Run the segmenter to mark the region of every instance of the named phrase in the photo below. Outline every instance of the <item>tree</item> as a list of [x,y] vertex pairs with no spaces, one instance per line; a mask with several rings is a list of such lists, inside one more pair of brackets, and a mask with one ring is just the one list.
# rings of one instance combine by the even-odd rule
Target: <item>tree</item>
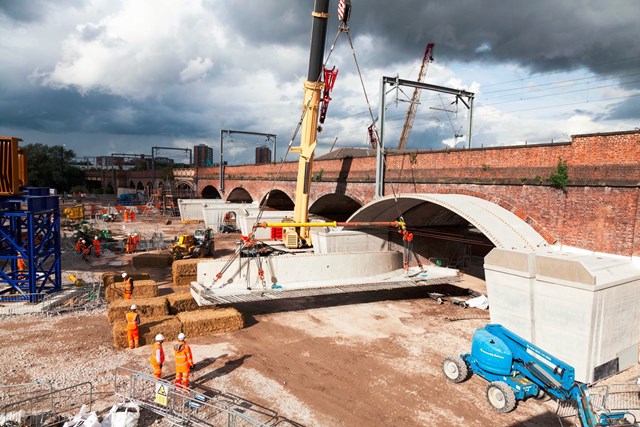
[[56,188],[59,193],[68,191],[74,186],[83,186],[84,183],[82,170],[69,164],[75,157],[75,152],[59,145],[51,146],[38,143],[34,144],[28,144],[22,148],[25,150],[27,161],[27,185],[33,187],[49,187]]

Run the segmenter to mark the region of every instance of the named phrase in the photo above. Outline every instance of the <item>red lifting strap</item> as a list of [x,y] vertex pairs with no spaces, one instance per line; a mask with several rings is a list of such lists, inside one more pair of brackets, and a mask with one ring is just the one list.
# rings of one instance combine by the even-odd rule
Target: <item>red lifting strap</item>
[[328,105],[331,100],[330,93],[332,91],[338,72],[335,66],[330,70],[324,68],[324,81],[325,85],[324,87],[319,122],[324,123],[326,116],[327,109]]

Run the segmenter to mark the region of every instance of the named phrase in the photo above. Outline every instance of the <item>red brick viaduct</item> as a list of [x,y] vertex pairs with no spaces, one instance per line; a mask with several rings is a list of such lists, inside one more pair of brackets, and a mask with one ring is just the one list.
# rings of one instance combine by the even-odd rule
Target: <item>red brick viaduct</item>
[[[384,195],[407,193],[453,193],[470,195],[486,199],[502,206],[525,220],[546,238],[548,242],[572,246],[598,252],[612,253],[627,256],[640,255],[640,214],[638,210],[640,178],[640,130],[622,132],[576,135],[569,142],[535,145],[427,151],[387,155]],[[375,193],[375,157],[315,160],[310,206],[337,195],[361,205],[373,200]],[[270,191],[279,190],[293,199],[297,169],[297,160],[283,164],[226,166],[223,199],[240,192],[259,202]],[[220,185],[219,168],[197,168],[193,174],[197,194],[218,189]],[[119,171],[117,179],[148,186],[151,180],[147,172],[127,172],[124,178]],[[560,172],[559,162],[566,164],[566,180]],[[559,177],[554,187],[549,177],[555,174]]]

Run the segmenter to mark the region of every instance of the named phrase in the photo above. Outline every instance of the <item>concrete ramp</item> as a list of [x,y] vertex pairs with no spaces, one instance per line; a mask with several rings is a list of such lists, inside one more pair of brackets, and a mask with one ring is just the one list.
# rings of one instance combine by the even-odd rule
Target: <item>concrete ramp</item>
[[589,383],[611,375],[630,366],[638,363],[638,347],[640,339],[640,269],[629,259],[611,256],[569,253],[550,248],[540,252],[513,251],[495,248],[485,258],[485,268],[487,288],[491,311],[491,322],[502,324],[575,368],[577,380]]

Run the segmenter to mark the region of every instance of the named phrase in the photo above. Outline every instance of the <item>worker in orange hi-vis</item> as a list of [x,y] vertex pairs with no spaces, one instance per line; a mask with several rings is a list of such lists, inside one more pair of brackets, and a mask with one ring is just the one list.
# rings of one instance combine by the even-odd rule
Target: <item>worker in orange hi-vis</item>
[[132,237],[130,233],[128,233],[125,242],[125,250],[126,254],[131,254],[133,251],[133,244]]
[[137,232],[134,232],[132,236],[132,251],[134,252],[136,251],[140,240],[139,236]]
[[135,222],[135,209],[131,209],[130,213],[129,217],[130,215],[130,220],[131,222]]
[[162,369],[165,358],[163,347],[164,336],[161,334],[157,334],[155,338],[155,342],[152,349],[152,353],[150,358],[150,362],[153,368],[153,374],[156,379],[160,379],[162,376]]
[[131,349],[139,347],[139,332],[138,328],[140,323],[140,318],[137,312],[137,307],[134,303],[130,308],[126,315],[127,324],[126,328],[129,347]]
[[[79,244],[79,246],[82,257],[83,260],[88,262],[89,260],[88,258],[91,252],[91,246],[86,244],[88,243],[83,238]],[[78,244],[75,246],[78,247]]]
[[93,246],[95,253],[96,257],[100,257],[101,255],[101,246],[100,241],[98,236],[95,236],[94,240],[93,241]]
[[129,220],[129,216],[127,208],[126,210],[125,208],[123,212],[124,218],[124,222],[128,222]]
[[186,392],[189,385],[189,375],[191,370],[194,369],[194,365],[191,350],[187,343],[185,334],[181,332],[178,336],[178,343],[174,345],[174,358],[176,367],[175,382],[176,388],[181,389]]
[[126,299],[131,299],[132,297],[134,287],[132,278],[125,272],[121,274],[124,282],[124,287],[123,298]]

